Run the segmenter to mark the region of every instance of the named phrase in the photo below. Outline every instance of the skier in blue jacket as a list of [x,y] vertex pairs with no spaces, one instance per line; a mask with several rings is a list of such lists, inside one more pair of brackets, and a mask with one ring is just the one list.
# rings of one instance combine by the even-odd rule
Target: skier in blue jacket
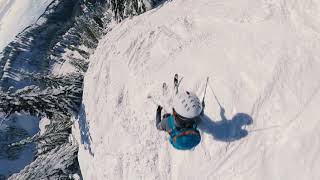
[[[168,113],[164,114],[161,120],[161,115],[162,107],[158,105],[156,116],[156,126],[158,130],[168,132],[170,135],[170,141],[173,146],[178,149],[190,149],[197,145],[200,141],[201,137],[199,131],[197,130],[197,126],[201,119],[204,113],[204,107],[205,105],[204,100],[201,104],[198,97],[194,94],[190,92],[186,91],[176,95],[174,101],[174,106],[172,110],[173,112],[172,114]],[[178,136],[181,140],[176,141]],[[181,138],[183,136],[187,136],[189,137]]]
[[190,92],[187,91],[177,94],[175,99],[174,100],[174,106],[172,110],[173,112],[172,114],[168,113],[164,114],[162,119],[161,120],[161,115],[162,107],[159,105],[157,109],[156,116],[156,126],[158,130],[166,131],[169,132],[170,128],[168,122],[168,118],[173,115],[175,125],[180,128],[190,127],[194,125],[194,124],[198,124],[201,119],[201,117],[204,113],[204,107],[205,105],[204,100],[201,104],[199,98],[194,94]]

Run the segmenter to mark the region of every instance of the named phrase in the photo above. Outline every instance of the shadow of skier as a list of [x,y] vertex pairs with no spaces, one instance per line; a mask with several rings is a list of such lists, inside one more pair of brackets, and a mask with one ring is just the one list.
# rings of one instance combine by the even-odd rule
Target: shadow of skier
[[248,135],[248,131],[242,128],[245,126],[253,123],[253,121],[252,117],[247,114],[243,113],[238,113],[230,120],[228,120],[225,116],[225,110],[222,106],[220,109],[220,114],[221,120],[216,122],[210,119],[208,116],[204,115],[199,125],[199,129],[204,132],[210,134],[213,138],[217,140],[226,142],[230,142],[241,139],[242,138]]
[[84,146],[86,150],[87,149],[92,156],[94,156],[94,154],[91,149],[91,141],[92,141],[89,129],[89,125],[87,120],[86,117],[85,105],[83,103],[82,106],[78,115],[78,121],[80,132],[81,142]]

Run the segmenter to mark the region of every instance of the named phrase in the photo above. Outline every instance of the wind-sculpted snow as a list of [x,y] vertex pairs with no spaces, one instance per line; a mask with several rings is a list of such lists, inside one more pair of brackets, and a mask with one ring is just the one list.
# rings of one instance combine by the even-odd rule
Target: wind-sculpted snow
[[[94,55],[90,57],[90,65],[85,78],[82,113],[74,125],[74,132],[79,143],[79,163],[84,179],[243,179],[250,180],[291,179],[295,180],[306,179],[316,180],[320,175],[320,161],[318,153],[320,146],[318,107],[320,100],[320,56],[319,3],[311,0],[300,2],[292,0],[279,1],[247,0],[239,2],[228,0],[174,0],[144,14],[124,21],[114,27],[101,41]],[[200,126],[203,141],[192,151],[179,151],[171,147],[166,133],[157,131],[155,124],[156,105],[161,104],[168,113],[172,109],[173,89],[173,77],[175,72],[184,77],[180,89],[193,91],[202,99],[206,76],[210,77],[210,87],[207,91],[205,113],[206,117]],[[163,81],[168,85],[168,91],[165,97],[162,88]]]

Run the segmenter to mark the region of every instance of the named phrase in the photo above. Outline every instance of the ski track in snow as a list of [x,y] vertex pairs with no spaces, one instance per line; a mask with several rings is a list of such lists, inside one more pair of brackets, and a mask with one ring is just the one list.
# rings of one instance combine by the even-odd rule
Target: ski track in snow
[[[266,0],[248,0],[240,2],[216,0],[175,0],[164,4],[155,9],[137,17],[123,21],[104,37],[95,53],[91,58],[91,63],[85,79],[83,107],[91,137],[90,143],[93,154],[89,153],[85,144],[79,146],[79,161],[84,179],[246,179],[316,179],[319,175],[320,160],[316,150],[320,148],[318,132],[320,128],[317,106],[320,102],[319,89],[320,49],[319,19],[320,3],[310,0],[303,2],[291,0],[272,1]],[[157,131],[155,125],[156,104],[162,104],[167,112],[171,112],[173,93],[173,77],[176,72],[184,78],[179,88],[193,91],[202,99],[206,76],[211,77],[207,92],[205,113],[210,120],[201,126],[210,126],[209,131],[202,131],[202,143],[192,151],[177,151],[171,147],[166,133]],[[252,118],[253,122],[237,127],[236,118],[239,113]],[[216,137],[219,127],[228,130],[226,139]],[[79,128],[76,122],[74,133],[80,143]],[[164,81],[168,86],[168,92],[163,95],[162,85]],[[225,110],[225,114],[219,116],[220,108],[218,102]],[[239,137],[233,135],[243,131],[249,134]],[[309,140],[312,135],[315,141]]]

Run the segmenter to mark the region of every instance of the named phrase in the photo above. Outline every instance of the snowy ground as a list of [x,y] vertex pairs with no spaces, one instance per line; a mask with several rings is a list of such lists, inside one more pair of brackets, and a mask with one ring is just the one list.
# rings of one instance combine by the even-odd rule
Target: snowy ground
[[0,0],[0,51],[9,43],[14,39],[14,37],[24,29],[36,21],[45,10],[47,7],[53,0],[40,0],[42,1],[36,0]]
[[[298,180],[304,179],[315,180],[320,177],[320,158],[319,154],[320,144],[320,122],[318,106],[320,102],[320,2],[313,0],[298,1],[292,0],[246,0],[242,1],[222,0],[175,0],[142,15],[125,21],[115,27],[101,42],[97,50],[90,60],[91,64],[85,78],[84,97],[82,109],[74,129],[74,133],[80,143],[79,158],[82,173],[85,179],[210,179],[281,180],[285,179]],[[176,72],[184,77],[181,89],[193,90],[202,99],[206,76],[210,77],[210,85],[207,92],[205,113],[207,117],[201,123],[202,143],[192,151],[177,151],[170,146],[167,133],[157,131],[155,127],[156,104],[146,97],[150,95],[156,103],[160,103],[165,106],[166,111],[170,111],[171,106],[173,77]],[[169,84],[169,91],[166,96],[162,96],[162,82]],[[223,114],[213,94],[225,109]]]

